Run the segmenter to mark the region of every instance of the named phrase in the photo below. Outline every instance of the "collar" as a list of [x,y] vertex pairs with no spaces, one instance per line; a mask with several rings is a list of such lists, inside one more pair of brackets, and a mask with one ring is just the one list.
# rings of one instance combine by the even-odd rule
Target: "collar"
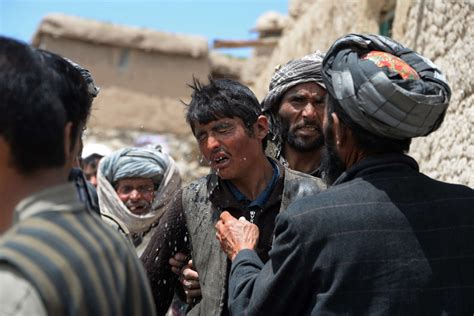
[[[207,190],[209,195],[209,199],[213,205],[215,205],[218,210],[232,209],[244,209],[249,205],[237,199],[233,194],[228,186],[223,182],[225,181],[221,179],[214,173],[212,173],[207,176]],[[273,165],[278,171],[274,185],[268,192],[266,203],[264,203],[265,209],[273,204],[281,202],[281,196],[284,186],[284,178],[285,174],[284,167],[277,161],[269,157]],[[275,177],[275,171],[273,176]]]
[[233,185],[231,181],[223,180],[224,184],[228,187],[231,192],[236,200],[243,204],[247,205],[247,208],[251,208],[256,207],[262,209],[268,200],[272,191],[275,186],[279,176],[279,170],[275,162],[271,159],[269,159],[273,170],[272,178],[265,188],[258,196],[254,201],[250,200],[243,194],[238,190],[238,188]]
[[419,167],[416,161],[411,157],[404,154],[381,154],[367,157],[358,162],[342,173],[336,180],[333,184],[334,185],[350,181],[357,177],[360,177],[374,173],[378,173],[381,171],[386,171],[394,167],[398,168],[403,167],[407,168],[412,169],[417,172],[419,171]]
[[14,224],[15,224],[37,214],[48,211],[63,212],[73,211],[84,208],[84,204],[80,200],[75,187],[74,183],[69,182],[61,185],[51,187],[40,191],[29,196],[20,201],[15,208],[14,215]]

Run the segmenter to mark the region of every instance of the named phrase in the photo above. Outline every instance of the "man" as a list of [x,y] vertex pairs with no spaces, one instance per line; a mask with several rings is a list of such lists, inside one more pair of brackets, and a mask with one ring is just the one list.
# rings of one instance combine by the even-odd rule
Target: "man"
[[16,315],[132,315],[151,315],[155,313],[147,279],[142,267],[129,246],[96,215],[88,211],[79,198],[74,184],[66,182],[72,162],[78,155],[81,134],[90,112],[92,99],[87,90],[87,84],[79,71],[62,58],[54,54],[35,49],[11,39],[0,37],[0,134],[0,234],[0,304],[2,313]]
[[[324,139],[322,131],[322,123],[324,114],[326,90],[321,76],[321,66],[324,55],[317,52],[298,59],[292,60],[283,66],[278,66],[270,81],[269,92],[262,102],[263,111],[270,120],[270,132],[272,141],[266,150],[269,156],[277,158],[283,166],[321,178],[320,170],[321,154],[324,143]],[[192,269],[192,265],[179,269],[187,262],[182,262],[187,258],[183,254],[177,253],[174,258],[170,259],[174,271],[182,276],[181,281],[186,288],[187,297],[188,301],[201,295],[198,282],[199,278],[198,274]]]
[[133,243],[139,256],[143,253],[164,211],[165,207],[170,201],[172,196],[181,187],[181,178],[175,162],[168,154],[161,152],[161,148],[137,148],[131,147],[116,151],[102,159],[99,166],[98,179],[98,187],[99,203],[102,216],[105,221],[123,232]]
[[264,112],[269,116],[272,138],[276,146],[274,155],[285,165],[292,169],[321,178],[320,171],[321,151],[324,144],[324,139],[322,131],[322,122],[324,115],[324,111],[326,91],[321,74],[321,65],[324,55],[317,52],[299,59],[291,60],[282,67],[278,66],[272,77],[269,88],[269,92],[262,102]]
[[328,99],[325,123],[325,153],[322,166],[323,176],[333,187],[315,196],[297,201],[278,217],[275,232],[275,239],[269,261],[264,265],[253,250],[259,229],[247,222],[239,221],[224,211],[216,226],[222,246],[232,260],[229,289],[229,305],[233,315],[341,315],[472,315],[474,311],[474,248],[472,244],[474,237],[474,191],[468,187],[436,181],[419,172],[417,163],[406,154],[412,138],[429,134],[439,127],[446,112],[451,92],[441,72],[427,59],[388,38],[380,36],[350,34],[336,41],[328,52],[323,63],[323,78],[328,91]]
[[292,201],[303,196],[319,192],[323,186],[320,180],[283,167],[277,162],[265,156],[264,151],[268,129],[268,120],[262,113],[258,101],[253,93],[246,87],[232,80],[213,80],[207,85],[202,85],[196,80],[192,86],[194,90],[186,115],[187,120],[192,130],[204,159],[208,162],[212,170],[210,174],[193,182],[178,193],[160,222],[157,232],[153,237],[142,257],[152,285],[153,294],[160,314],[166,311],[172,296],[177,277],[171,270],[167,260],[177,252],[181,252],[192,257],[194,266],[199,274],[202,293],[202,300],[190,311],[190,315],[227,315],[226,295],[227,277],[229,263],[225,255],[220,250],[213,227],[221,212],[228,211],[237,217],[246,218],[260,227],[261,237],[256,250],[261,260],[266,261],[272,244],[275,216]]
[[81,167],[87,180],[96,188],[98,184],[97,175],[97,171],[99,164],[100,160],[104,157],[111,154],[112,152],[106,145],[100,144],[91,143],[86,145],[85,145],[82,151],[81,158],[82,156],[81,163]]

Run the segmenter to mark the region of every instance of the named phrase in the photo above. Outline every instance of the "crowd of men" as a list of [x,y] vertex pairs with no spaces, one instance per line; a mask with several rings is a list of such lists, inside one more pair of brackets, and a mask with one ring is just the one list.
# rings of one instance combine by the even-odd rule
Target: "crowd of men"
[[209,174],[183,187],[176,163],[161,147],[125,148],[98,156],[84,155],[87,179],[78,168],[82,149],[81,133],[85,130],[93,101],[99,91],[89,72],[61,56],[0,36],[0,315],[291,315],[474,315],[474,191],[469,187],[436,181],[420,172],[417,162],[407,154],[413,138],[428,135],[440,127],[450,102],[451,90],[440,70],[430,60],[385,36],[349,34],[335,41],[325,54],[316,52],[277,67],[271,79],[268,92],[261,104],[249,88],[234,80],[209,78],[205,83],[193,78],[190,103],[186,105],[186,118],[201,153],[210,168]]

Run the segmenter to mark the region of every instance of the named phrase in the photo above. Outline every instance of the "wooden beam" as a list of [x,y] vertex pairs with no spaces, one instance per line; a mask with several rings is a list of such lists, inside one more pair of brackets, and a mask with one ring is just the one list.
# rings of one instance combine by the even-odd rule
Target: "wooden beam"
[[277,44],[277,39],[268,39],[246,40],[222,40],[216,39],[213,43],[213,47],[216,48],[231,48],[252,47],[269,46],[273,46]]

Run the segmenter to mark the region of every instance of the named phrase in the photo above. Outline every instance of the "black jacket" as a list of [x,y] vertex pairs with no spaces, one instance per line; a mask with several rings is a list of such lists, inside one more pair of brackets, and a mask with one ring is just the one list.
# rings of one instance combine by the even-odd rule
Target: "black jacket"
[[474,308],[474,191],[468,187],[436,181],[420,173],[415,160],[403,155],[385,155],[365,159],[352,167],[338,179],[333,187],[313,197],[298,200],[277,217],[274,242],[269,261],[264,265],[251,250],[240,251],[232,265],[229,288],[229,306],[232,315],[439,315],[446,311],[450,315],[473,315]]

